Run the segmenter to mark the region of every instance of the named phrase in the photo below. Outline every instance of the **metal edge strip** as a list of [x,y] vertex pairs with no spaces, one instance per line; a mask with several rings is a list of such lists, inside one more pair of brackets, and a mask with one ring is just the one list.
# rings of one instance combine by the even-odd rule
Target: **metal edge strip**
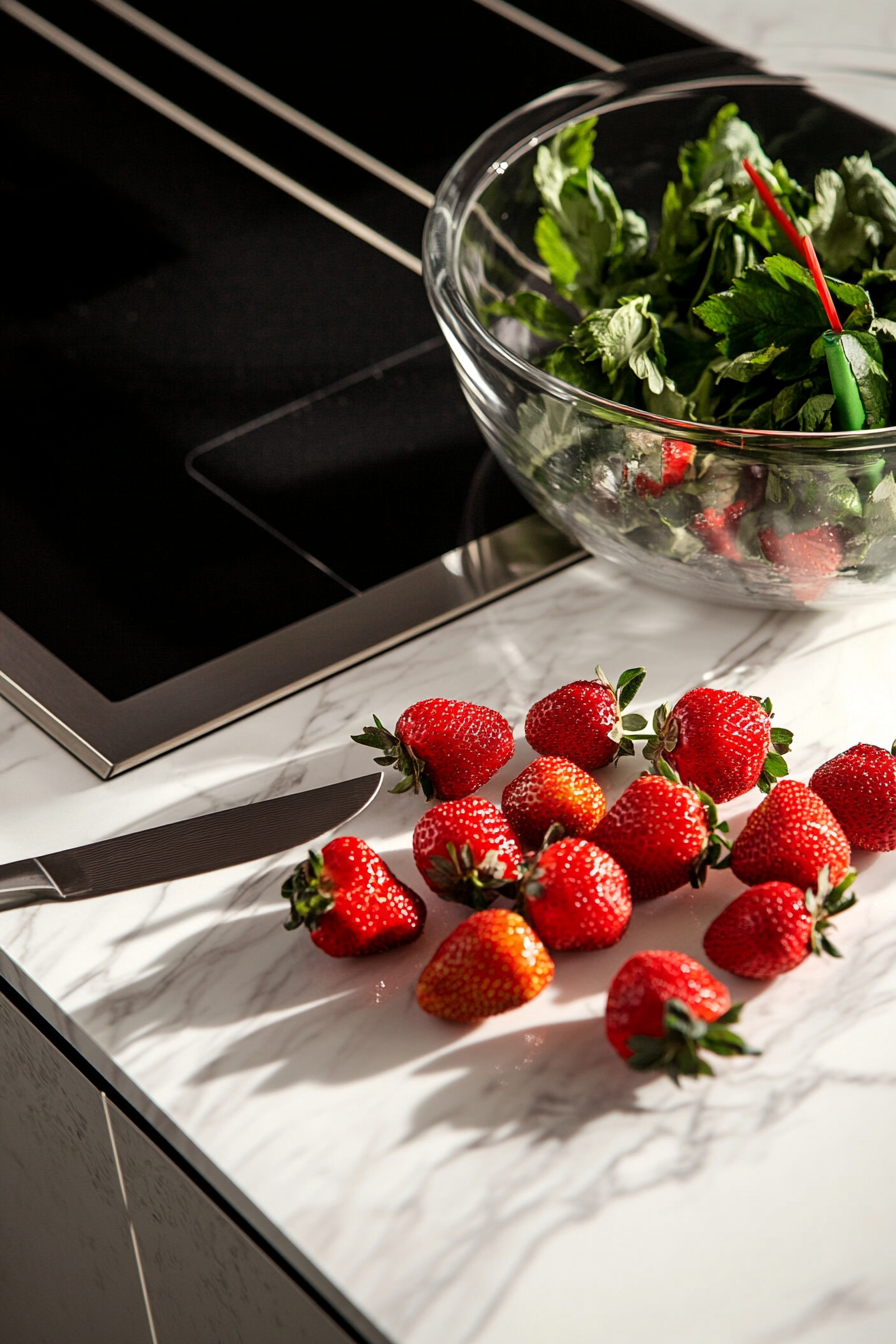
[[585,558],[586,554],[537,515],[531,515],[436,560],[121,701],[110,701],[15,623],[0,613],[0,693],[101,778],[109,778],[475,610]]

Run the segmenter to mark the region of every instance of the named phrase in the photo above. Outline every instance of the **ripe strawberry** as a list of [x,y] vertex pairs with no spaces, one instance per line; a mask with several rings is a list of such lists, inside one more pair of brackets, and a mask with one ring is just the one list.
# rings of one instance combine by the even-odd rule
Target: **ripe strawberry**
[[378,718],[359,735],[352,735],[352,740],[384,752],[375,762],[386,767],[391,765],[406,777],[389,792],[422,791],[426,798],[457,799],[473,793],[489,780],[514,754],[513,729],[504,717],[492,709],[466,702],[435,698],[414,703],[399,717],[394,734],[388,733]]
[[792,733],[785,729],[772,729],[772,701],[705,687],[697,687],[685,693],[670,712],[665,704],[654,715],[654,736],[649,739],[643,753],[649,759],[655,759],[660,754],[675,768],[682,780],[706,792],[718,803],[729,801],[757,786],[766,794],[775,779],[787,774],[788,768],[783,756],[790,748]]
[[645,473],[638,474],[635,479],[636,488],[641,496],[659,497],[667,487],[679,486],[696,455],[696,446],[687,442],[671,439],[663,439],[661,447],[662,480],[658,482]]
[[417,867],[430,888],[446,900],[455,901],[480,909],[488,907],[508,884],[516,880],[518,867],[522,860],[521,848],[508,820],[494,804],[479,796],[439,804],[425,812],[414,829],[413,852]]
[[722,510],[708,507],[690,524],[691,528],[700,538],[709,552],[735,562],[742,561],[743,557],[738,545],[737,536],[740,522],[747,508],[747,501],[740,500],[728,505]]
[[422,973],[417,986],[417,1000],[425,1012],[454,1021],[470,1021],[510,1010],[537,996],[553,978],[554,964],[540,940],[521,916],[508,910],[495,908],[472,914],[443,941]]
[[639,714],[623,715],[622,711],[630,704],[647,675],[643,668],[629,669],[620,676],[615,691],[598,665],[595,681],[580,680],[561,687],[532,706],[526,719],[525,736],[531,747],[542,755],[564,757],[586,770],[594,770],[610,764],[620,755],[634,755],[634,748],[624,733],[638,731],[647,725]]
[[705,934],[703,946],[710,959],[724,970],[748,978],[765,980],[794,969],[812,952],[819,955],[824,951],[836,957],[841,955],[827,937],[831,918],[856,904],[856,896],[844,894],[856,877],[851,871],[835,889],[831,887],[824,869],[819,876],[817,895],[811,888],[804,893],[788,882],[770,881],[751,888],[734,899],[710,925]]
[[810,788],[822,798],[836,818],[851,844],[862,849],[881,852],[896,849],[896,742],[890,753],[879,746],[858,744],[821,765],[810,778]]
[[628,880],[622,869],[613,858],[586,839],[569,837],[548,845],[532,862],[520,883],[520,896],[522,912],[550,950],[555,951],[603,949],[617,943],[627,928],[631,916],[632,904]]
[[371,847],[357,837],[341,836],[329,842],[320,853],[312,851],[283,884],[280,894],[290,901],[292,916],[284,927],[294,929],[305,923],[314,943],[331,957],[371,955],[414,941],[422,933],[427,908],[419,896],[399,881]]
[[805,602],[820,600],[824,596],[830,580],[836,573],[842,561],[846,532],[837,525],[826,525],[804,531],[778,536],[770,526],[760,530],[757,535],[764,556],[788,579],[794,597]]
[[737,1021],[742,1005],[731,1006],[727,989],[696,961],[676,951],[643,951],[630,958],[618,971],[609,988],[606,1012],[606,1033],[611,1046],[637,1071],[662,1069],[677,1083],[680,1075],[713,1074],[711,1066],[697,1054],[702,1047],[720,1055],[755,1053],[738,1036],[726,1028]]
[[559,823],[565,835],[591,837],[606,811],[606,799],[599,785],[582,769],[571,761],[560,757],[542,756],[530,764],[505,788],[502,798],[502,808],[514,830],[526,847],[532,849],[540,847],[551,824]]
[[708,866],[717,866],[724,842],[719,833],[728,830],[727,823],[719,822],[713,801],[704,793],[681,783],[665,761],[659,760],[660,775],[643,774],[629,785],[596,829],[595,842],[615,859],[627,873],[634,901],[651,899],[672,891],[689,882],[695,887],[703,884]]
[[850,867],[850,845],[839,824],[825,803],[804,783],[787,779],[780,782],[750,816],[743,830],[731,848],[730,865],[736,876],[749,886],[771,881],[789,882],[802,891],[815,886],[821,869],[828,866],[831,883],[838,885]]

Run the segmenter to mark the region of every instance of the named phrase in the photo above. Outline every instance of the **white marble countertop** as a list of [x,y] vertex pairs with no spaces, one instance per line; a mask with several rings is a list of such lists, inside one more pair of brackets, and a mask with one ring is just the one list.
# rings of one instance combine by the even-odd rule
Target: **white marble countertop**
[[[0,916],[1,971],[298,1266],[400,1344],[490,1344],[551,1339],[590,1344],[599,1336],[625,1341],[884,1341],[896,1331],[892,1278],[896,1165],[896,1061],[887,1042],[896,1035],[896,856],[859,856],[861,904],[840,921],[843,962],[814,960],[768,986],[733,982],[733,994],[749,999],[743,1027],[763,1055],[719,1064],[717,1079],[683,1086],[630,1073],[606,1045],[600,1020],[613,971],[637,948],[670,946],[700,957],[702,930],[739,886],[729,874],[714,874],[704,892],[682,892],[638,908],[625,940],[607,953],[559,955],[555,983],[527,1007],[469,1029],[425,1017],[413,999],[417,972],[461,912],[432,898],[426,934],[416,946],[372,960],[333,961],[284,928],[279,882],[296,855],[64,908],[39,907]],[[647,706],[704,681],[773,697],[780,721],[796,730],[792,772],[805,780],[818,762],[857,740],[890,742],[896,723],[887,673],[896,659],[896,603],[836,613],[771,613],[707,607],[642,587],[613,567],[590,560],[117,779],[102,784],[8,705],[1,704],[3,861],[369,769],[369,753],[347,739],[373,709],[389,724],[411,700],[440,693],[492,704],[518,726],[518,754],[485,791],[492,799],[531,755],[520,732],[527,706],[540,694],[601,664],[610,672],[644,661]],[[408,842],[421,803],[382,794],[354,827],[418,887]],[[613,798],[640,767],[633,760],[602,775]],[[758,794],[724,809],[736,823],[758,802]]]
[[[299,854],[65,908],[49,907],[0,914],[0,971],[294,1263],[370,1336],[403,1344],[614,1343],[875,1344],[896,1337],[891,1247],[896,1236],[896,855],[858,856],[860,905],[839,922],[843,962],[814,960],[768,986],[729,980],[734,997],[748,999],[743,1030],[762,1055],[719,1063],[717,1079],[683,1086],[629,1072],[605,1044],[602,1020],[607,985],[621,962],[639,948],[667,946],[701,957],[702,930],[739,887],[729,874],[713,874],[704,892],[682,892],[638,908],[624,942],[604,953],[560,955],[554,984],[527,1007],[470,1029],[427,1018],[413,1000],[417,972],[462,912],[429,897],[430,921],[419,944],[373,960],[330,961],[301,934],[286,934],[279,882]],[[105,784],[9,706],[0,701],[0,862],[368,771],[371,754],[348,740],[374,711],[389,725],[412,700],[437,694],[487,703],[507,715],[517,730],[518,754],[484,792],[492,799],[531,757],[521,727],[532,700],[600,663],[611,674],[643,661],[650,675],[638,704],[642,711],[701,682],[772,696],[780,722],[796,732],[791,772],[804,780],[823,759],[861,739],[888,745],[896,730],[889,672],[896,663],[896,603],[833,613],[769,613],[699,605],[641,586],[619,569],[590,560]],[[756,52],[795,41],[792,18],[759,19],[774,8],[679,0],[653,7]],[[419,890],[408,843],[421,803],[382,794],[353,827]],[[878,30],[862,20],[861,42],[880,52],[893,47],[893,8],[882,0],[842,8],[818,0],[812,10],[832,23],[876,15]],[[641,766],[634,760],[601,776],[612,800]],[[736,826],[759,800],[758,794],[723,808]],[[831,44],[859,41],[830,26]]]

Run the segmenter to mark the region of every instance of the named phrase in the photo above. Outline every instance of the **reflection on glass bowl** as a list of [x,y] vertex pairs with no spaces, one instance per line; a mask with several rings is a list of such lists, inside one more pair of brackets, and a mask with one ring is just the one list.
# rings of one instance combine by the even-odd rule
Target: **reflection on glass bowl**
[[439,190],[424,239],[425,280],[433,307],[450,347],[463,391],[486,440],[521,491],[543,515],[593,553],[639,570],[645,578],[677,591],[748,605],[794,607],[876,600],[896,594],[896,427],[845,434],[754,431],[673,420],[635,410],[571,386],[538,368],[533,361],[549,347],[512,319],[488,317],[488,305],[525,289],[553,293],[532,241],[540,203],[531,175],[537,148],[562,126],[599,113],[596,166],[609,179],[622,203],[639,211],[655,229],[663,188],[675,172],[678,145],[699,136],[721,105],[735,101],[773,155],[781,153],[797,179],[806,181],[844,155],[868,151],[876,158],[894,147],[889,131],[820,100],[798,79],[746,73],[634,87],[624,72],[611,83],[595,79],[561,89],[512,114],[483,136],[454,167]]

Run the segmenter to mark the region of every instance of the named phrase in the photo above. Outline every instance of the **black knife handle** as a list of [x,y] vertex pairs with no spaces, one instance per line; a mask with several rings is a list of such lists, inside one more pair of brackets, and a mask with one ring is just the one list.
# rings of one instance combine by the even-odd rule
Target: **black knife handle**
[[14,909],[38,903],[65,900],[64,896],[39,863],[34,860],[24,860],[0,866],[0,911]]

